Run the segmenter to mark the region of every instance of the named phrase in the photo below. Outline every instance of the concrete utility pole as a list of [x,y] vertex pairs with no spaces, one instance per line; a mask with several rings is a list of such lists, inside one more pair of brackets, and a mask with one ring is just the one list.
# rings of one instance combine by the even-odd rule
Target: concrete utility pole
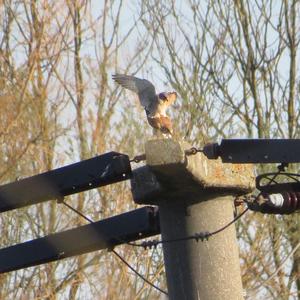
[[[200,232],[215,231],[231,221],[233,217],[233,195],[248,193],[253,190],[255,183],[252,165],[223,164],[218,160],[209,160],[202,154],[186,156],[184,151],[191,147],[185,143],[169,139],[163,140],[152,140],[146,143],[145,149],[147,166],[134,170],[131,182],[133,196],[136,203],[145,204],[154,204],[159,206],[161,233],[162,239],[166,240],[189,236]],[[234,224],[222,232],[210,237],[208,241],[198,241],[192,240],[168,243],[163,244],[163,248],[168,289],[169,299],[188,300],[197,299],[206,300],[243,299],[242,286],[239,262],[239,257]]]

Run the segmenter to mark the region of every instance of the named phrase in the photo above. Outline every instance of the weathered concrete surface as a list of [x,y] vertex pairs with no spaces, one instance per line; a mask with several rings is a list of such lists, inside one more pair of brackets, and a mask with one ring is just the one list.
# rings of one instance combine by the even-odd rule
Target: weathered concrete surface
[[[233,225],[222,232],[211,237],[206,241],[199,241],[191,240],[183,242],[167,243],[163,245],[163,249],[169,297],[172,300],[221,300],[228,299],[232,300],[243,299],[243,293],[240,268],[238,247],[236,237],[235,226]],[[166,201],[162,201],[159,206],[161,234],[163,239],[168,240],[193,235],[200,232],[211,232],[222,227],[233,220],[232,197],[230,196],[212,198],[208,201],[200,202],[190,205],[182,199],[177,200],[174,202]]]
[[184,197],[197,202],[206,200],[206,194],[211,198],[213,193],[220,195],[235,195],[249,193],[255,188],[255,178],[253,165],[247,164],[225,164],[218,160],[208,160],[201,152],[194,155],[187,156],[184,151],[192,147],[186,143],[175,141],[171,139],[162,139],[160,140],[151,140],[146,143],[145,148],[147,166],[134,170],[133,175],[132,185],[134,201],[138,203],[149,204],[155,204],[162,199],[170,199],[174,200]]

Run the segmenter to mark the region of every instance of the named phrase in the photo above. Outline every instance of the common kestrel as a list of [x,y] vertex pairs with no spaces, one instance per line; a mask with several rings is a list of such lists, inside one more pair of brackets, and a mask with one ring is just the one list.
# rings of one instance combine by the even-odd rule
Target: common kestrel
[[156,94],[155,88],[153,84],[147,80],[138,78],[133,76],[120,74],[115,74],[117,75],[113,75],[113,79],[119,84],[123,87],[137,93],[139,98],[140,104],[144,107],[146,114],[148,122],[154,129],[155,131],[159,131],[167,135],[172,135],[173,131],[171,119],[166,115],[166,111],[169,106],[176,100],[177,96],[177,92],[164,92]]

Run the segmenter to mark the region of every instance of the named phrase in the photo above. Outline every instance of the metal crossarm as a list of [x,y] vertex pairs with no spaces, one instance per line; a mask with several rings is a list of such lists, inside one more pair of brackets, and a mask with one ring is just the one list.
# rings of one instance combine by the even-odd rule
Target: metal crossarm
[[0,186],[0,212],[6,211],[54,199],[59,199],[65,196],[102,186],[125,180],[131,176],[131,169],[129,156],[115,152],[110,152],[105,154],[89,159],[27,178],[11,183]]
[[144,238],[155,235],[160,233],[158,212],[156,208],[147,206],[142,208],[125,213],[86,225],[26,242],[5,248],[0,250],[0,273],[3,273],[49,262],[106,248],[111,248],[117,245]]
[[210,159],[215,159],[220,157],[224,163],[300,163],[300,139],[223,139],[219,146],[217,143],[205,145],[202,152]]

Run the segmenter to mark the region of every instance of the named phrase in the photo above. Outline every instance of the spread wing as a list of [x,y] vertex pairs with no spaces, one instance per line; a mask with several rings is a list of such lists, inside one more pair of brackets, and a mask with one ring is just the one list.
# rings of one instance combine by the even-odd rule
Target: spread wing
[[157,98],[154,85],[150,82],[148,80],[142,79],[132,76],[128,75],[116,74],[114,76],[113,74],[113,79],[118,83],[125,88],[130,90],[138,94],[141,105],[145,107],[147,109],[153,102],[157,101]]

